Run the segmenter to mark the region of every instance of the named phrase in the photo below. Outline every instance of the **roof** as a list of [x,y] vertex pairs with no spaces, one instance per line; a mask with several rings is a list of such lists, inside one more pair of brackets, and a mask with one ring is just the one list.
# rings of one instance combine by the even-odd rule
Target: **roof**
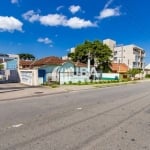
[[20,60],[20,65],[25,65],[23,66],[32,65],[32,67],[35,66],[52,65],[61,65],[66,62],[71,62],[72,63],[77,67],[87,67],[87,64],[79,62],[73,62],[70,60],[62,60],[61,58],[54,56],[48,56],[50,57],[45,57],[33,62],[34,61],[26,61]]
[[128,66],[126,64],[122,63],[111,63],[111,66],[110,67],[113,72],[124,73],[126,73],[128,70]]
[[87,64],[79,62],[73,62],[76,67],[87,67]]
[[36,61],[35,61],[33,65],[36,66],[49,65],[61,65],[64,61],[65,63],[65,61],[58,57],[52,56],[48,56],[50,57],[47,57],[40,59]]
[[145,68],[145,69],[149,70],[150,68],[150,64],[148,64]]
[[19,62],[21,66],[29,66],[35,61],[25,60],[20,60],[20,62]]

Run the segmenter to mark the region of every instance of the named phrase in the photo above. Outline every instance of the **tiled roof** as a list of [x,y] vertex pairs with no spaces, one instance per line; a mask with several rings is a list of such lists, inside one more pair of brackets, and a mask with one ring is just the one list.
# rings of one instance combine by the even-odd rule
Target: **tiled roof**
[[25,66],[31,65],[33,62],[34,61],[24,60],[20,60],[20,65]]
[[126,73],[128,70],[128,66],[126,64],[122,63],[111,63],[111,66],[110,67],[113,72],[124,73]]
[[35,61],[33,65],[36,66],[49,65],[60,65],[65,61],[61,59],[61,58],[53,56],[49,56],[51,57],[47,57],[40,59],[36,61]]
[[72,62],[76,65],[74,66],[81,67],[87,67],[87,64],[79,62]]
[[19,63],[20,68],[32,68],[32,63],[33,65],[34,61],[26,60],[20,60]]

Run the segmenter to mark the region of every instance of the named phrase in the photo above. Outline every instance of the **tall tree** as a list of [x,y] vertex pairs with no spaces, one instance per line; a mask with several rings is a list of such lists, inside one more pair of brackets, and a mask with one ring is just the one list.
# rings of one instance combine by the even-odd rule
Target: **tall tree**
[[110,60],[112,56],[112,52],[108,46],[104,44],[100,41],[98,40],[96,40],[92,42],[88,41],[86,41],[82,44],[78,45],[77,46],[74,53],[69,53],[68,56],[69,57],[74,61],[79,61],[83,63],[87,63],[88,59],[88,57],[90,57],[91,63],[91,65],[97,64],[97,68],[103,70],[103,72],[108,72],[111,60]]
[[18,54],[20,59],[27,60],[35,60],[35,56],[31,54],[27,53],[22,53]]
[[0,70],[4,69],[4,65],[2,64],[0,64]]

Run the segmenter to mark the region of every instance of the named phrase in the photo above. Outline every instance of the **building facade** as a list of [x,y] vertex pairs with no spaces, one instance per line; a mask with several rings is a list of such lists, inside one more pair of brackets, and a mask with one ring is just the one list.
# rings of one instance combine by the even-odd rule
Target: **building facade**
[[0,54],[0,62],[3,66],[3,69],[0,70],[0,75],[3,76],[3,81],[2,81],[3,83],[8,82],[18,82],[20,81],[18,72],[19,68],[19,57],[18,55],[10,54]]
[[0,54],[0,61],[4,66],[4,70],[15,70],[19,69],[19,56],[18,55],[10,54]]
[[127,45],[119,44],[121,45],[116,45],[116,42],[112,40],[108,39],[107,39],[102,42],[107,45],[108,45],[108,47],[112,50],[113,54],[113,58],[112,59],[113,63],[119,63],[123,64],[123,63],[127,65],[130,69],[136,68],[139,69],[143,69],[144,67],[144,62],[145,52],[143,48],[142,50],[142,48],[138,46],[133,44]]

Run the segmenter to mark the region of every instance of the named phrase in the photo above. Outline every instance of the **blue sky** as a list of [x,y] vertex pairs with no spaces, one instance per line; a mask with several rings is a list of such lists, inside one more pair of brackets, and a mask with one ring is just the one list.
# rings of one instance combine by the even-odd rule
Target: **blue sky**
[[150,1],[146,0],[139,1],[135,0],[129,0],[131,1],[123,0],[70,0],[53,1],[47,0],[0,0],[0,53],[12,53],[16,54],[21,53],[30,53],[39,58],[47,56],[63,56],[67,54],[69,49],[78,45],[82,43],[86,40],[102,40],[108,38],[110,38],[117,41],[118,44],[134,44],[145,49],[146,53],[146,63],[150,62],[150,22],[149,17],[150,11],[149,7],[150,5]]

